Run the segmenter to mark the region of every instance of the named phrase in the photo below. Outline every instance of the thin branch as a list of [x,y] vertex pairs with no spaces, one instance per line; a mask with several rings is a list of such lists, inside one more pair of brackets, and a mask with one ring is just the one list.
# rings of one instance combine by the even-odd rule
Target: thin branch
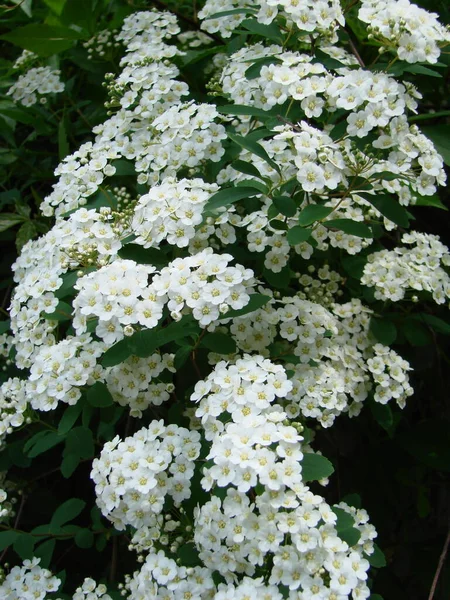
[[428,598],[428,600],[433,600],[439,577],[444,563],[450,542],[450,529],[449,529],[444,545],[443,549],[441,553],[438,565],[432,584]]
[[351,37],[350,32],[346,29],[344,30],[348,33],[349,40],[349,44],[352,52],[356,58],[358,62],[362,68],[366,68],[366,66],[359,53]]

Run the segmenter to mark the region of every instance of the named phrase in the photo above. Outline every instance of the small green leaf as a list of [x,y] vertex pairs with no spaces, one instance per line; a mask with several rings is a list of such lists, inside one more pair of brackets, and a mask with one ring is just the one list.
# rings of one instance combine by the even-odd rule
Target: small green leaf
[[441,209],[447,211],[450,209],[446,206],[445,206],[437,195],[433,195],[431,196],[418,196],[414,206],[429,206]]
[[403,333],[410,344],[414,346],[423,346],[431,344],[433,340],[431,333],[425,325],[415,319],[408,317],[402,322],[401,327]]
[[183,545],[178,548],[177,552],[177,556],[180,560],[182,565],[185,567],[189,567],[200,566],[202,563],[199,557],[198,550],[195,545],[195,544],[191,542]]
[[219,113],[226,114],[237,115],[250,116],[257,117],[262,119],[266,119],[270,116],[269,112],[262,109],[251,106],[232,104],[234,105],[225,105],[216,107]]
[[373,316],[372,315],[370,323],[370,331],[379,342],[384,345],[389,346],[396,341],[397,334],[397,330],[395,325],[391,321]]
[[61,161],[68,155],[70,151],[65,125],[64,118],[62,118],[58,126],[58,146],[59,160]]
[[393,433],[394,421],[392,410],[389,404],[382,404],[378,402],[373,401],[369,402],[372,415],[378,424],[390,435]]
[[450,125],[437,125],[435,126],[429,126],[421,128],[421,132],[427,136],[433,143],[435,145],[436,149],[443,158],[446,165],[450,166]]
[[128,345],[128,339],[126,338],[115,344],[105,352],[102,358],[101,363],[104,368],[111,367],[119,364],[127,359],[131,356],[132,352]]
[[208,333],[202,338],[201,345],[206,348],[210,350],[219,354],[232,354],[236,352],[236,343],[234,339],[228,335],[221,333]]
[[425,313],[419,313],[415,315],[411,315],[410,319],[411,318],[423,323],[429,326],[434,330],[439,333],[446,335],[450,335],[450,324],[445,321],[434,315],[429,314]]
[[2,551],[9,546],[14,543],[19,535],[20,534],[16,531],[12,530],[9,530],[5,531],[1,531],[0,534],[0,551]]
[[317,204],[311,204],[306,207],[300,212],[298,220],[300,226],[307,226],[317,221],[321,221],[327,217],[334,209],[333,207],[325,206]]
[[60,436],[56,433],[51,431],[46,430],[44,433],[47,435],[40,437],[27,453],[28,457],[33,458],[49,450],[65,440]]
[[107,387],[106,384],[98,381],[94,385],[90,387],[87,393],[87,400],[91,406],[101,408],[113,405],[114,401],[112,396]]
[[37,231],[35,223],[31,221],[25,221],[19,229],[16,235],[16,247],[19,253],[25,244],[32,239],[37,235]]
[[260,294],[250,294],[250,299],[246,306],[240,309],[234,310],[230,310],[224,315],[222,315],[218,318],[223,319],[236,318],[255,311],[263,307],[272,298],[266,295]]
[[36,539],[31,535],[27,533],[20,533],[16,539],[13,545],[14,551],[19,555],[22,560],[31,559],[33,556],[34,546]]
[[58,305],[54,308],[56,309],[52,312],[44,312],[42,315],[45,319],[57,321],[64,321],[71,320],[73,310],[72,306],[67,303],[63,301],[59,301]]
[[289,244],[294,246],[302,243],[306,241],[310,238],[312,230],[299,226],[294,226],[288,231],[287,236],[287,240]]
[[254,18],[251,19],[247,19],[242,22],[240,26],[254,34],[261,36],[265,39],[269,39],[277,43],[283,40],[283,35],[277,26],[274,22],[268,25],[260,23]]
[[355,523],[354,518],[348,513],[345,510],[338,507],[333,507],[332,510],[337,516],[336,528],[338,536],[344,541],[351,547],[358,543],[361,536],[360,531],[354,527]]
[[94,455],[94,443],[92,431],[84,426],[78,426],[69,431],[66,441],[66,450],[67,454],[75,454],[82,458],[89,459]]
[[10,320],[8,319],[9,320],[0,321],[0,335],[2,335],[6,333],[10,330]]
[[10,42],[22,48],[33,52],[42,57],[47,57],[65,50],[73,46],[76,40],[85,38],[86,36],[72,29],[64,27],[54,26],[43,23],[36,23],[17,28],[1,36],[0,39]]
[[216,209],[236,202],[242,199],[261,194],[261,190],[254,187],[229,187],[221,190],[211,196],[205,207],[205,211],[211,211]]
[[67,479],[70,478],[78,466],[80,462],[80,457],[76,454],[65,454],[62,461],[60,469],[63,477]]
[[236,187],[250,187],[258,189],[263,194],[268,194],[269,190],[268,186],[264,183],[263,182],[251,179],[246,179],[236,183]]
[[123,259],[132,260],[139,264],[149,264],[158,267],[163,267],[167,265],[169,261],[166,255],[161,250],[154,248],[145,248],[138,244],[131,243],[124,246],[119,250],[118,255]]
[[48,539],[37,546],[34,550],[34,556],[41,559],[39,565],[42,568],[49,568],[52,558],[56,543],[56,539]]
[[213,14],[209,16],[205,20],[216,19],[223,18],[221,17],[231,16],[239,14],[245,14],[243,15],[250,14],[256,12],[257,12],[256,9],[250,7],[247,7],[243,8],[239,8],[222,11]]
[[94,543],[94,536],[91,530],[84,528],[77,532],[74,539],[75,543],[78,547],[83,549],[87,549],[92,547]]
[[180,321],[171,323],[164,328],[157,330],[153,329],[149,330],[143,330],[136,333],[127,339],[128,344],[131,354],[144,358],[150,356],[158,348],[168,343],[187,336],[200,333],[200,329],[198,324],[191,315],[185,315]]
[[228,133],[228,137],[234,142],[243,148],[262,159],[266,162],[274,169],[278,172],[280,172],[280,169],[277,163],[269,157],[266,150],[259,144],[255,140],[250,138],[249,136],[245,137],[235,134]]
[[317,481],[329,477],[334,472],[334,468],[331,462],[323,456],[315,453],[308,453],[303,456],[302,463],[302,477],[304,482],[313,481]]
[[231,165],[234,169],[244,174],[262,179],[264,179],[259,171],[253,164],[245,162],[240,160],[235,160]]
[[15,213],[2,213],[0,216],[0,232],[4,231],[24,221],[24,217]]
[[71,498],[59,506],[54,513],[52,518],[50,522],[50,527],[60,527],[76,518],[83,510],[86,505],[86,502],[80,499],[76,498]]
[[280,64],[282,62],[278,57],[272,56],[270,57],[266,57],[258,59],[254,59],[250,62],[254,63],[246,69],[245,73],[245,77],[250,80],[259,77],[261,70],[264,65],[276,64]]
[[340,219],[335,219],[324,221],[323,224],[326,227],[340,230],[347,234],[363,238],[372,238],[373,234],[371,230],[368,226],[361,222],[355,221],[351,219],[339,218]]
[[407,228],[409,225],[409,218],[406,209],[399,204],[397,200],[387,195],[373,195],[361,192],[360,195],[371,204],[385,217],[401,227]]
[[63,436],[71,430],[73,426],[76,422],[82,410],[82,402],[78,401],[75,405],[68,406],[65,411],[58,426],[58,435]]
[[[377,568],[381,568],[386,566],[386,559],[384,554],[377,544],[373,543],[374,551],[371,555],[366,555],[369,562],[371,566]],[[377,595],[371,595],[370,599],[374,600]],[[378,597],[381,599],[381,596]]]
[[296,214],[297,210],[297,205],[294,199],[288,196],[279,196],[273,198],[273,203],[281,214],[288,217],[292,217]]
[[192,351],[192,347],[190,346],[183,346],[179,348],[175,354],[174,361],[174,367],[177,371],[179,369],[185,364],[189,357]]

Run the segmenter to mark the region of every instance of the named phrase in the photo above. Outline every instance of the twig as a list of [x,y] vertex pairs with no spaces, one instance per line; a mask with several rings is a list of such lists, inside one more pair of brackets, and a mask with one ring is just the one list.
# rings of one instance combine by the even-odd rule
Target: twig
[[351,37],[350,33],[346,30],[347,33],[349,38],[349,44],[352,51],[358,62],[362,68],[366,68],[366,66],[359,53]]
[[437,585],[438,581],[445,559],[448,549],[450,542],[450,529],[449,529],[440,557],[438,565],[432,584],[428,598],[428,600],[433,600],[434,595]]

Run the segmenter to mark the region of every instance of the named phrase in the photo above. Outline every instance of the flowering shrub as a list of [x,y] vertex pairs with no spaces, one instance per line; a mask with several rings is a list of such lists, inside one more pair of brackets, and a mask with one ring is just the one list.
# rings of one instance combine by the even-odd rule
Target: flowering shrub
[[[40,47],[27,25],[2,37],[26,48],[15,62],[7,94],[18,105],[8,114],[20,116],[19,104],[45,112],[45,94],[71,93],[74,83],[52,57],[64,52],[86,70],[104,67],[104,104],[87,133],[69,144],[63,117],[58,126],[60,161],[55,167],[52,188],[41,199],[42,228],[31,232],[13,265],[14,285],[1,339],[6,373],[0,388],[1,482],[0,549],[18,555],[17,565],[6,571],[0,589],[6,599],[166,599],[374,600],[374,574],[386,562],[373,524],[359,497],[329,493],[336,465],[327,458],[326,432],[369,407],[377,422],[390,433],[394,422],[392,404],[404,409],[414,392],[410,376],[414,367],[393,344],[399,334],[414,342],[414,324],[424,320],[436,333],[448,332],[448,324],[424,307],[443,305],[450,299],[449,252],[437,236],[409,228],[415,206],[438,205],[437,188],[445,184],[444,156],[415,122],[423,96],[408,73],[438,73],[440,54],[450,43],[450,33],[433,14],[402,0],[357,3],[357,10],[337,1],[205,0],[198,13],[201,30],[183,31],[175,13],[162,10],[119,10],[101,18],[101,3],[81,3],[96,10],[90,15],[69,2],[62,8],[42,27],[47,42]],[[34,488],[21,485],[15,472],[49,456],[67,494],[48,521],[23,530],[17,527]],[[103,567],[87,562],[80,578],[54,549],[69,539],[80,549],[99,553],[113,544],[109,582],[103,582]],[[365,40],[374,58],[369,66],[362,57]],[[9,213],[4,229],[21,221]],[[354,31],[366,31],[357,50]]]

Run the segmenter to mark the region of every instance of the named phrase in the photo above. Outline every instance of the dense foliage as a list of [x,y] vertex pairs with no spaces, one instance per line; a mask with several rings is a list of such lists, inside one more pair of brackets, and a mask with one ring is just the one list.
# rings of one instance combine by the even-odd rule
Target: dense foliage
[[450,574],[444,563],[450,537],[448,522],[449,420],[446,380],[450,253],[444,242],[446,165],[450,165],[448,80],[450,36],[445,5],[413,4],[406,0],[214,0],[183,2],[104,0],[11,0],[1,7],[0,117],[1,239],[5,258],[0,353],[3,363],[0,396],[0,551],[3,563],[0,596],[7,599],[98,599],[333,600],[446,598]]

